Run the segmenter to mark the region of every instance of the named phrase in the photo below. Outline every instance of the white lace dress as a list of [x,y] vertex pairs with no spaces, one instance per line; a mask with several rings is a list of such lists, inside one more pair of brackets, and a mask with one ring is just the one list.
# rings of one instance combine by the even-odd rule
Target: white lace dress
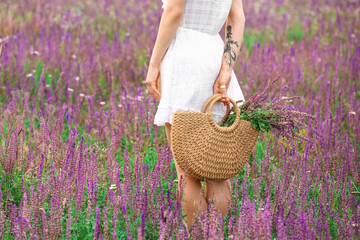
[[[220,31],[227,18],[231,5],[232,0],[186,0],[184,16],[175,36],[162,61],[160,69],[161,72],[160,89],[162,96],[158,105],[154,120],[154,125],[163,126],[167,122],[172,123],[172,119],[174,111],[191,111],[200,112],[206,100],[213,95],[213,85],[219,73],[221,66],[224,47],[224,43],[219,34]],[[245,99],[234,72],[233,71],[231,81],[227,91],[227,95],[236,101]],[[214,121],[219,122],[226,112],[226,107],[221,102],[217,102],[214,106],[213,111]],[[167,0],[163,0],[163,8],[165,8]]]

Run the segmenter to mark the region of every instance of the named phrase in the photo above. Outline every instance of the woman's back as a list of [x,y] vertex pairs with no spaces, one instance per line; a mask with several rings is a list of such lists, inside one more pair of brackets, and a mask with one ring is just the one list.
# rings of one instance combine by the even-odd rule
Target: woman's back
[[[226,20],[230,9],[232,0],[187,0],[185,6],[183,19],[181,23],[180,27],[191,29],[205,33],[213,35],[218,34]],[[163,9],[166,5],[167,0],[163,0]]]
[[[161,63],[161,99],[159,103],[157,112],[155,116],[154,123],[160,126],[168,122],[172,123],[172,116],[175,111],[193,111],[200,112],[204,103],[213,93],[213,85],[220,71],[224,50],[224,43],[219,33],[227,18],[232,4],[232,0],[186,0],[184,10],[184,14],[179,27]],[[232,75],[227,92],[227,96],[237,101],[244,100],[242,92],[234,72],[232,70]],[[213,108],[213,115],[216,122],[220,121],[226,112],[226,108],[222,103],[216,102]],[[165,9],[167,0],[163,0]]]

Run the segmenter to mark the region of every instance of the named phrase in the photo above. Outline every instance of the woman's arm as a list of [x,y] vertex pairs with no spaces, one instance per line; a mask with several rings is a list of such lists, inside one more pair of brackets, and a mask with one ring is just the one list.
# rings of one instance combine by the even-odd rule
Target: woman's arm
[[[242,0],[233,0],[231,8],[227,19],[225,31],[225,42],[224,51],[223,55],[221,68],[218,76],[214,84],[213,89],[214,93],[216,92],[221,93],[225,98],[228,87],[230,83],[232,71],[238,56],[240,49],[242,43],[245,23],[245,17],[243,9]],[[221,102],[230,104],[230,102],[224,98],[225,99],[220,100]],[[222,85],[226,85],[226,89],[219,88]]]
[[167,4],[162,15],[160,23],[157,37],[152,54],[149,65],[147,76],[145,82],[148,88],[149,93],[157,100],[159,101],[161,97],[161,93],[159,91],[158,81],[160,76],[160,64],[168,48],[171,43],[180,24],[183,17],[184,10],[185,4],[185,0],[168,0]]

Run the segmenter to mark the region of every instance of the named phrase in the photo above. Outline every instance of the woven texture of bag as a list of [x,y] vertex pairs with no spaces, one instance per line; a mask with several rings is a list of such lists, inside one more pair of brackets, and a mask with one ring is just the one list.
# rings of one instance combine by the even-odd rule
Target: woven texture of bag
[[[221,127],[215,121],[212,114],[212,109],[215,103],[223,97],[219,93],[210,97],[203,106],[202,112],[175,112],[173,116],[173,122],[171,134],[171,143],[174,160],[178,163],[179,167],[195,178],[201,180],[207,179],[208,180],[220,181],[230,179],[239,173],[249,158],[255,146],[259,133],[252,125],[249,121],[240,120],[240,111],[238,106],[233,99],[227,97],[234,106],[236,113],[236,117],[234,123],[228,127]],[[219,124],[223,123],[227,119],[230,112],[230,108],[227,104],[227,112]],[[205,111],[210,103],[208,112]]]

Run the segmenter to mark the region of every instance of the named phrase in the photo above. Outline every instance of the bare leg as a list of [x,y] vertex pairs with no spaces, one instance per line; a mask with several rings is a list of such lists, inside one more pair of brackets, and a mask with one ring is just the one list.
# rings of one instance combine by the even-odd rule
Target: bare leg
[[215,208],[221,212],[223,218],[224,217],[226,216],[231,206],[232,192],[230,179],[225,181],[219,181],[221,182],[213,181],[207,181],[206,184],[206,199],[209,204],[213,199],[214,202]]
[[[179,167],[175,160],[175,164],[178,178],[180,181],[181,177],[185,180],[183,187],[184,193],[183,197],[182,206],[183,214],[187,215],[185,219],[188,229],[192,226],[195,220],[199,213],[206,211],[207,207],[207,203],[204,195],[202,192],[202,188],[201,183],[191,176],[189,175],[185,175],[185,172]],[[171,129],[171,123],[165,123],[166,133],[168,142],[171,149],[171,141],[170,137]],[[178,186],[180,190],[180,182],[178,182]]]

